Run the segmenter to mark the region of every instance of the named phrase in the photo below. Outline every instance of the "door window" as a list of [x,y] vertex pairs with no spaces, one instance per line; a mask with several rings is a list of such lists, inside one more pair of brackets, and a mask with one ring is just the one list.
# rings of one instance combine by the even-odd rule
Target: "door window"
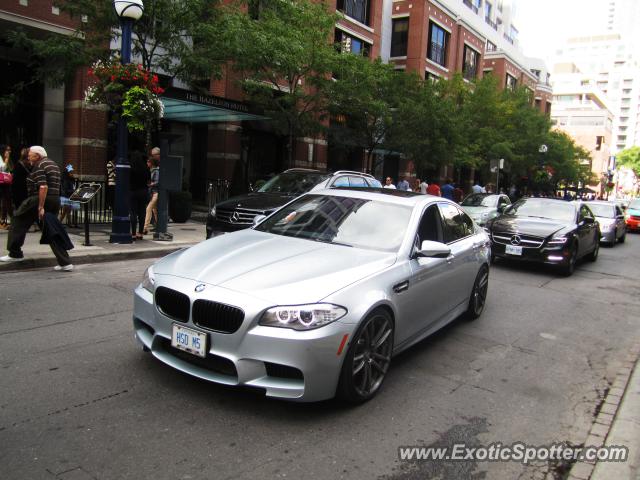
[[464,212],[453,205],[449,204],[439,204],[440,211],[442,215],[444,227],[443,230],[444,243],[451,243],[469,236],[473,234],[474,230],[473,222]]
[[443,242],[443,229],[440,214],[436,205],[432,205],[425,210],[421,219],[418,229],[417,236],[417,247],[420,248],[422,242],[426,240],[438,242]]
[[355,187],[366,187],[368,186],[365,180],[361,177],[350,176],[348,177],[350,186]]

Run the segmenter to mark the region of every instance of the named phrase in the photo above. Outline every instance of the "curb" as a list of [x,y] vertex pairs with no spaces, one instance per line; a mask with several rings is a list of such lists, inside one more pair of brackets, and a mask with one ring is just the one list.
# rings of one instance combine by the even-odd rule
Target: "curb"
[[[100,253],[88,253],[71,256],[74,265],[107,262],[114,261],[153,258],[161,257],[196,244],[181,244],[164,247],[160,247],[144,250],[139,250],[124,252]],[[0,273],[7,272],[12,272],[40,268],[56,266],[58,264],[52,253],[51,256],[40,258],[28,258],[21,262],[12,262],[4,264],[0,264]]]
[[[611,431],[614,421],[619,410],[629,384],[630,379],[640,359],[640,341],[632,346],[613,382],[597,416],[591,428],[584,445],[588,446],[603,447]],[[592,461],[580,461],[574,464],[569,473],[568,480],[590,480],[597,464],[596,460]]]

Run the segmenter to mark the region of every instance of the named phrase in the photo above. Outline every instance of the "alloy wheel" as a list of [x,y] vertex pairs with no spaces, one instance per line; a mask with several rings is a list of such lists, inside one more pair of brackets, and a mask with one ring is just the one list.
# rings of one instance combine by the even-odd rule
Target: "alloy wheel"
[[352,385],[357,395],[363,399],[370,397],[378,390],[386,374],[390,363],[393,343],[393,328],[388,315],[375,314],[366,320],[366,322],[360,330],[354,346],[353,358],[351,364]]

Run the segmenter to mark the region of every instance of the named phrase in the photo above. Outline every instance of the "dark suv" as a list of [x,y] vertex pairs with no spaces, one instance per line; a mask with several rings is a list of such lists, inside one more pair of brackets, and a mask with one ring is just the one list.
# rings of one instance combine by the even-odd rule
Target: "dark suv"
[[274,211],[295,198],[309,191],[335,187],[382,187],[381,183],[372,176],[361,172],[345,171],[338,171],[334,173],[323,173],[317,170],[305,169],[289,169],[271,179],[256,191],[234,197],[216,204],[209,213],[206,226],[206,238],[210,238],[215,232],[231,232],[252,226],[254,217],[258,215],[269,215]]

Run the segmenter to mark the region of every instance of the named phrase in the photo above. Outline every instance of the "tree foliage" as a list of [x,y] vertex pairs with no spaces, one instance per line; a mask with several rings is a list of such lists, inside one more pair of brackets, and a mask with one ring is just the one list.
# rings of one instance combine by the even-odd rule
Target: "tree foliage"
[[624,150],[617,155],[617,164],[623,166],[627,167],[633,170],[636,176],[640,176],[640,146],[634,146]]

